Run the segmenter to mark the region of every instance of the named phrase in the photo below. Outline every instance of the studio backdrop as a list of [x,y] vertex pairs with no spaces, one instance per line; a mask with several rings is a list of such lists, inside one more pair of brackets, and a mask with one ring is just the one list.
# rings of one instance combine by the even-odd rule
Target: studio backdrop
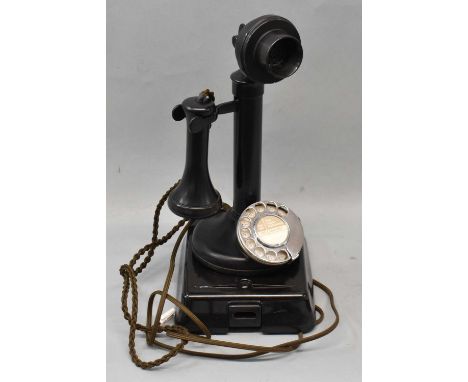
[[[107,0],[107,373],[109,381],[148,380],[165,377],[171,380],[212,381],[257,380],[276,381],[284,378],[293,381],[313,378],[319,381],[359,381],[361,377],[361,5],[359,0],[241,1]],[[299,70],[287,80],[265,86],[263,101],[261,199],[285,202],[300,217],[308,245],[313,276],[333,288],[341,318],[340,326],[328,337],[302,347],[300,351],[246,362],[231,362],[182,356],[161,369],[147,372],[135,368],[128,353],[128,325],[122,318],[120,299],[122,280],[118,270],[141,247],[150,241],[154,208],[162,194],[182,176],[186,152],[186,124],[173,121],[171,113],[174,106],[206,89],[214,92],[216,103],[232,100],[231,75],[238,67],[231,39],[237,33],[239,25],[265,14],[281,15],[291,21],[300,32],[303,56]],[[226,203],[233,204],[233,120],[231,114],[218,116],[210,131],[208,164],[212,182]],[[151,291],[162,288],[172,244],[158,250],[148,269],[139,281],[139,292],[144,306]],[[295,336],[237,333],[228,339],[272,345]],[[179,219],[165,208],[160,218],[160,232],[167,232]],[[141,357],[149,360],[157,357],[159,351],[147,347],[144,338],[136,336]],[[316,292],[316,303],[329,312],[326,297]],[[178,280],[176,276],[170,291],[175,296]],[[138,320],[145,322],[143,306]]]

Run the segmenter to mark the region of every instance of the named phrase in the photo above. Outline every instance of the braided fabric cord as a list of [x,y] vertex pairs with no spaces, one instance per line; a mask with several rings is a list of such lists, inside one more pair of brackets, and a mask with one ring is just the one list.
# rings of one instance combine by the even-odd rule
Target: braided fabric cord
[[[129,352],[132,360],[139,368],[148,369],[158,366],[166,362],[179,353],[205,357],[230,360],[250,358],[270,353],[276,353],[289,352],[297,349],[301,344],[315,340],[328,334],[336,328],[339,322],[339,316],[331,289],[314,279],[313,284],[328,295],[335,318],[332,324],[321,332],[307,336],[299,333],[297,339],[273,346],[265,346],[248,344],[212,339],[209,330],[200,319],[179,301],[168,293],[169,288],[175,268],[175,260],[181,241],[193,222],[182,219],[163,237],[158,238],[160,212],[171,191],[178,185],[177,181],[162,197],[155,209],[151,242],[139,250],[132,258],[129,263],[120,266],[120,273],[123,278],[123,286],[121,298],[121,307],[124,317],[129,322]],[[151,260],[157,247],[163,245],[175,235],[182,227],[184,227],[178,237],[172,252],[168,271],[163,289],[153,292],[148,301],[146,326],[137,322],[138,308],[138,296],[137,277],[147,266]],[[164,325],[160,323],[161,315],[167,299],[184,312],[196,325],[204,335],[196,335],[191,333],[184,327],[177,325]],[[152,361],[142,361],[137,354],[135,341],[137,330],[145,333],[146,341],[149,346],[156,346],[168,350],[166,354]],[[244,350],[244,353],[232,354],[216,353],[191,350],[184,347],[189,342],[193,342],[229,348]],[[179,343],[174,346],[157,340],[157,335],[164,332],[166,336],[178,339]],[[316,320],[317,325],[323,321],[324,315],[323,310],[316,304],[315,309],[319,316]],[[153,312],[154,298],[160,296],[155,318],[153,319]],[[140,265],[135,268],[137,263],[145,253],[147,253]],[[131,296],[131,309],[129,312],[128,303],[129,292]],[[230,208],[224,204],[223,208]]]

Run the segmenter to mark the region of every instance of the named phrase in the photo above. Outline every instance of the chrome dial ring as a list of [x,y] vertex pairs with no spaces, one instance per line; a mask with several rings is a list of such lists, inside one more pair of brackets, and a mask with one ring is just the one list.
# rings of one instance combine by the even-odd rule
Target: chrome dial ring
[[304,242],[304,237],[302,225],[299,219],[292,210],[283,204],[272,201],[260,201],[250,205],[244,210],[239,219],[237,225],[237,236],[240,244],[243,250],[249,257],[258,262],[270,265],[281,265],[295,260],[299,255]]

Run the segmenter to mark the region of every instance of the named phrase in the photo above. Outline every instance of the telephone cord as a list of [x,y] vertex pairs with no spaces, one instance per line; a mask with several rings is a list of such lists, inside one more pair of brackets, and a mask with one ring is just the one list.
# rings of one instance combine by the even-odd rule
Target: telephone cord
[[[152,241],[140,249],[132,258],[129,263],[120,266],[120,273],[123,278],[123,286],[121,298],[121,307],[124,317],[129,322],[129,351],[132,361],[140,368],[149,369],[163,364],[179,353],[197,356],[230,360],[246,359],[272,353],[283,353],[295,350],[304,343],[316,340],[330,333],[338,326],[339,316],[332,291],[322,283],[314,279],[312,284],[320,289],[328,296],[335,318],[332,324],[320,332],[307,336],[302,333],[298,333],[298,339],[286,342],[273,346],[263,346],[213,339],[209,330],[203,322],[183,304],[168,293],[175,267],[176,256],[182,240],[193,223],[185,219],[180,220],[164,237],[158,238],[160,212],[171,191],[178,185],[177,181],[162,197],[156,207],[153,222]],[[137,322],[138,310],[138,295],[137,276],[144,270],[151,260],[157,247],[163,245],[175,235],[183,226],[171,254],[168,271],[163,288],[152,293],[148,301],[146,326]],[[166,325],[160,323],[164,305],[168,300],[185,313],[200,330],[204,335],[191,334],[185,327],[178,325]],[[168,352],[159,358],[152,361],[143,361],[137,354],[135,341],[137,330],[145,333],[147,344],[168,350]],[[232,354],[198,351],[184,348],[189,342],[193,342],[248,351],[247,352]],[[179,343],[175,346],[159,341],[156,336],[164,332],[169,337],[178,339]],[[324,311],[316,304],[315,309],[319,316],[316,320],[316,326],[324,320]],[[154,298],[158,295],[160,296],[154,320],[153,315]],[[148,253],[138,267],[134,268],[144,253]],[[128,303],[129,291],[131,295],[131,309],[129,312]],[[230,208],[227,204],[223,204],[224,209]]]

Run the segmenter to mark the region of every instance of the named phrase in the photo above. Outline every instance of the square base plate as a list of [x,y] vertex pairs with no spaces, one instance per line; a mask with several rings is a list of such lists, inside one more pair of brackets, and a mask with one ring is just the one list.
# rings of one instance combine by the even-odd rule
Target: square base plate
[[[266,274],[243,276],[222,273],[209,268],[202,264],[194,255],[191,248],[191,231],[189,231],[187,239],[183,245],[179,278],[178,295],[181,302],[185,305],[206,324],[212,334],[224,334],[237,331],[257,331],[267,334],[290,334],[311,331],[315,324],[315,307],[313,297],[313,286],[308,256],[307,245],[304,246],[298,259],[290,264],[278,267],[272,266],[272,271]],[[179,309],[176,314],[176,323],[184,326],[194,333],[200,333],[198,327]]]

